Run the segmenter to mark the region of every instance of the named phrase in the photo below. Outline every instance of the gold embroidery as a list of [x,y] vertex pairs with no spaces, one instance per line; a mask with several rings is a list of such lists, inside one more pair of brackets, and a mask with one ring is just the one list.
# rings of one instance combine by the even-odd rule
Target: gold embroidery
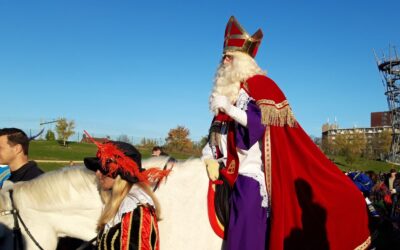
[[236,166],[235,163],[235,161],[231,161],[231,162],[228,167],[227,169],[227,173],[230,174],[234,174]]
[[264,153],[265,175],[265,179],[268,196],[269,206],[271,206],[271,202],[272,192],[271,187],[272,189],[271,180],[271,152],[270,139],[271,141],[270,134],[270,128],[269,125],[266,129],[264,137]]
[[[229,20],[227,26],[227,35],[225,36],[224,45],[224,53],[237,51],[245,53],[253,57],[254,57],[253,52],[257,49],[259,44],[260,44],[263,37],[263,33],[260,29],[258,30],[251,36],[246,32],[242,26],[238,23],[236,19],[232,16]],[[244,40],[242,46],[235,45],[233,46],[228,46],[228,41],[232,39],[235,39]],[[231,34],[231,31],[233,23],[235,23],[235,27],[240,30],[240,34]]]
[[371,237],[369,236],[365,242],[364,242],[360,245],[353,250],[363,250],[368,248],[371,243]]
[[119,235],[119,229],[117,229],[113,237],[112,236],[111,244],[112,250],[114,250],[114,245],[118,235]]
[[133,215],[134,217],[133,211],[131,214],[130,212],[129,222],[129,226],[127,234],[128,234],[127,237],[127,250],[129,249],[129,245],[131,233],[132,225]]
[[296,120],[293,113],[287,100],[280,103],[276,103],[271,100],[262,99],[262,100],[257,101],[257,105],[260,107],[262,119],[262,124],[266,125],[281,126],[281,127],[287,125],[290,127],[294,127],[296,124]]
[[289,105],[288,101],[286,100],[282,101],[284,102],[279,103],[275,103],[273,100],[261,99],[256,102],[258,106],[259,105],[270,105],[274,106],[279,109],[283,108],[284,106]]
[[103,244],[104,250],[107,250],[107,244],[106,246],[108,232],[107,230],[106,234],[103,235],[103,240],[104,238]]
[[140,211],[139,210],[140,216],[139,232],[139,234],[138,238],[139,238],[138,246],[142,246],[142,233],[143,223],[142,225],[143,221],[143,208],[144,207],[140,206],[138,207]]

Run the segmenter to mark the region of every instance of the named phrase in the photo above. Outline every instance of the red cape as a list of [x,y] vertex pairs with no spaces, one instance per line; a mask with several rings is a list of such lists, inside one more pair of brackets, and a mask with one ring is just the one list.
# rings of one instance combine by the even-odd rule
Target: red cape
[[269,249],[273,250],[288,249],[328,249],[333,250],[366,249],[370,243],[370,237],[366,204],[361,193],[348,177],[341,172],[321,151],[296,121],[283,93],[273,81],[265,76],[258,75],[247,80],[244,87],[256,101],[262,112],[262,121],[266,128],[264,136],[263,153],[266,181],[271,204],[271,222],[268,229],[270,234]]

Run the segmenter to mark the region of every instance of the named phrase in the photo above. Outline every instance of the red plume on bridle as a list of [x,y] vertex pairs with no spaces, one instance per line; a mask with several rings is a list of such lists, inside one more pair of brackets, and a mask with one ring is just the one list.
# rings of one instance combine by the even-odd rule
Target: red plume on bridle
[[[159,181],[165,177],[170,173],[170,170],[161,170],[157,168],[150,168],[146,170],[142,171],[140,166],[141,162],[140,156],[136,157],[136,161],[127,155],[128,152],[125,152],[123,148],[122,149],[117,146],[119,142],[107,141],[103,143],[98,142],[92,137],[91,137],[87,131],[84,131],[88,138],[97,146],[98,150],[96,156],[99,160],[100,165],[101,165],[99,170],[104,174],[113,178],[119,175],[124,179],[130,182],[143,182],[148,184]],[[134,148],[130,143],[129,146]],[[138,152],[139,156],[141,154]]]

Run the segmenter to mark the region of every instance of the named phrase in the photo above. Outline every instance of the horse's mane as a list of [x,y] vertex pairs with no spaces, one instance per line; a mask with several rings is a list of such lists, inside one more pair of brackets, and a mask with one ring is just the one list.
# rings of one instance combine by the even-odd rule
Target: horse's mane
[[12,187],[16,195],[15,198],[16,202],[23,201],[24,205],[28,204],[34,208],[46,209],[46,206],[51,205],[53,209],[57,205],[65,207],[65,202],[69,200],[74,196],[80,195],[80,200],[86,193],[90,198],[90,195],[96,195],[93,193],[98,191],[98,187],[96,178],[94,172],[89,170],[82,166],[75,167],[66,167],[53,171],[48,172],[30,181],[17,183]]

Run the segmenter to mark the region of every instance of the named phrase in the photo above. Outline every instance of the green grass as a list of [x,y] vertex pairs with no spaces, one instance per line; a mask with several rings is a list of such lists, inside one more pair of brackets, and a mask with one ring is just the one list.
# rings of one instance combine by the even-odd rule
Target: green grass
[[[84,157],[95,156],[97,149],[94,144],[84,143],[78,143],[74,142],[70,143],[68,147],[64,147],[55,141],[32,141],[30,145],[30,150],[29,157],[33,160],[49,160],[72,161],[82,161]],[[372,170],[376,172],[387,172],[392,168],[400,169],[400,167],[381,161],[376,161],[360,158],[351,165],[345,162],[344,157],[340,156],[330,156],[329,158],[333,160],[338,167],[344,171],[351,170],[359,170],[363,171]],[[44,163],[40,162],[39,165],[43,170],[48,171],[56,169],[68,165],[68,163]],[[183,160],[192,157],[198,157],[200,156],[189,153],[181,152],[167,152],[174,158]],[[150,157],[152,148],[138,147],[138,149],[141,153],[143,159]]]
[[[61,145],[56,141],[40,141],[32,141],[30,144],[29,155],[29,159],[34,160],[62,161],[66,161],[65,163],[43,162],[38,162],[39,167],[46,172],[60,168],[69,165],[69,161],[81,162],[85,157],[95,156],[97,151],[97,147],[93,144],[89,143],[81,143],[73,142],[69,143],[68,148]],[[177,159],[186,159],[192,157],[200,157],[197,155],[193,155],[189,153],[179,152],[171,152],[169,155]],[[151,155],[152,148],[141,147],[137,147],[141,153],[143,159],[149,158]],[[81,164],[83,163],[76,163]]]
[[345,158],[342,156],[329,156],[330,159],[334,161],[334,162],[340,169],[344,171],[351,170],[356,170],[365,171],[372,170],[378,173],[379,172],[387,172],[391,169],[394,168],[400,171],[400,167],[383,161],[367,160],[369,159],[360,158],[356,160],[353,164],[350,164],[346,163]]
[[55,141],[32,141],[30,144],[29,155],[30,159],[39,160],[47,160],[82,161],[84,157],[95,156],[97,149],[94,144],[85,143],[81,143],[71,142],[68,147],[64,147]]

